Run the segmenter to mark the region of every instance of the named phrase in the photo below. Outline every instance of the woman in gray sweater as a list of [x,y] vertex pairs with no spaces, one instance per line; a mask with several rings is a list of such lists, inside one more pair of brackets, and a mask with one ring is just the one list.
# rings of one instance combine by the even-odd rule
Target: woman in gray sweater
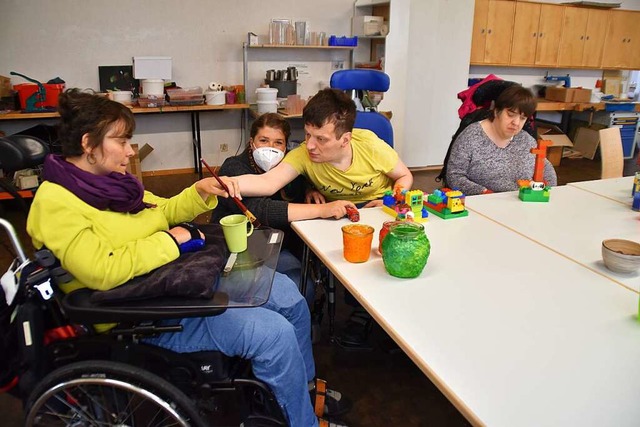
[[[526,121],[535,111],[536,103],[530,91],[519,85],[514,85],[504,90],[496,100],[494,112],[488,119],[469,125],[458,137],[451,148],[451,153],[447,166],[446,181],[451,188],[459,189],[466,195],[471,195],[518,190],[517,180],[533,178],[535,155],[529,151],[537,145],[534,138],[522,129]],[[550,162],[545,160],[544,181],[551,186],[557,185],[556,173]]]

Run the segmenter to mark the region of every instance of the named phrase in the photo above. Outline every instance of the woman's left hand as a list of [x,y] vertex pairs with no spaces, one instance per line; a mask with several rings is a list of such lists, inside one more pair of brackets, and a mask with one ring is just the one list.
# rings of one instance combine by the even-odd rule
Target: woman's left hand
[[241,199],[238,182],[236,178],[222,176],[220,178],[229,189],[230,195],[225,191],[220,184],[214,177],[205,178],[196,182],[196,189],[202,198],[205,200],[212,195],[225,197],[236,197]]

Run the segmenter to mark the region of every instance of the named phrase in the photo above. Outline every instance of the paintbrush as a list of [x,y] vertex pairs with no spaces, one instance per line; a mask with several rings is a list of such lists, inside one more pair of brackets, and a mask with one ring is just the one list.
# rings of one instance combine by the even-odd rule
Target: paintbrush
[[[248,218],[255,228],[258,228],[262,225],[259,221],[237,197],[232,197],[233,200],[243,213]],[[218,182],[226,192],[230,195],[229,189],[227,186],[214,171],[206,162],[203,158],[199,158],[201,162]]]

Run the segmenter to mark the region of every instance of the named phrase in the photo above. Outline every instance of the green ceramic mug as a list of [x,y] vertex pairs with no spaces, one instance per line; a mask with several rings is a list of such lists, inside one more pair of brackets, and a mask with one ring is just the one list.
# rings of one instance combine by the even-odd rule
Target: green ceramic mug
[[253,232],[254,228],[252,223],[250,223],[245,215],[237,214],[233,215],[224,216],[220,221],[225,239],[225,240],[230,251],[238,253],[245,251],[247,248],[248,238]]

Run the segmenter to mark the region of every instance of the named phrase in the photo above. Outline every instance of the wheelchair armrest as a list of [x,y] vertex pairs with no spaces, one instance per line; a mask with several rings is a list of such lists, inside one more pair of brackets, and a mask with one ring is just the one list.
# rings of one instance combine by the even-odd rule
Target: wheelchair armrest
[[63,309],[72,322],[93,324],[104,323],[114,323],[148,321],[167,319],[173,319],[189,317],[206,317],[218,315],[226,311],[228,304],[228,295],[217,291],[211,299],[171,297],[163,297],[113,304],[97,304],[90,301],[91,294],[95,291],[83,287],[64,296],[62,303]]

